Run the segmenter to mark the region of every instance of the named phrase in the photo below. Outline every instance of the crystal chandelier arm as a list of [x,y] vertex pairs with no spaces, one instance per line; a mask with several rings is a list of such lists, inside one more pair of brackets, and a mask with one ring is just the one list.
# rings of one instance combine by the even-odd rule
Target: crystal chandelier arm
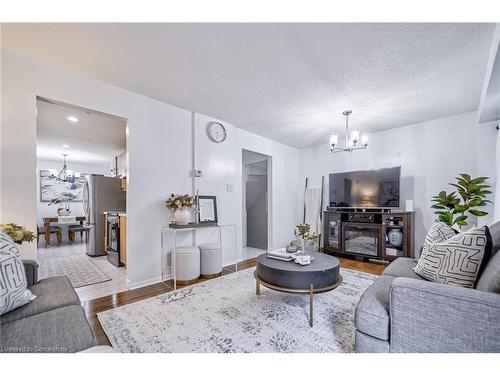
[[363,150],[367,148],[367,145],[363,146],[361,146],[351,147],[351,150]]
[[57,177],[58,179],[64,182],[67,181],[68,177],[67,171],[66,158],[67,154],[63,154],[63,166]]
[[336,147],[330,150],[332,151],[330,152],[334,153],[345,152],[350,150],[351,149],[340,147]]

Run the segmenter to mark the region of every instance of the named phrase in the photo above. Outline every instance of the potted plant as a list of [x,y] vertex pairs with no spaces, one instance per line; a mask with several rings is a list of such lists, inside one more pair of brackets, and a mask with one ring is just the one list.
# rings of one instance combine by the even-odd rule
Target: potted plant
[[189,194],[171,194],[171,195],[166,202],[166,207],[173,211],[174,211],[174,220],[176,224],[183,225],[188,225],[191,215],[191,208],[195,206],[196,201],[195,197]]
[[0,229],[11,238],[13,242],[17,244],[21,244],[24,242],[32,242],[36,237],[35,233],[27,229],[23,226],[18,225],[13,223],[9,223],[7,224],[0,224]]
[[493,192],[488,189],[492,186],[485,183],[489,177],[480,177],[472,178],[467,174],[463,173],[456,177],[457,183],[448,183],[457,189],[451,192],[442,191],[433,197],[432,201],[436,203],[432,206],[441,221],[451,226],[456,225],[460,228],[469,226],[468,220],[470,215],[477,217],[488,215],[488,213],[479,209],[492,202],[485,197]]
[[294,233],[298,240],[292,241],[292,245],[296,247],[305,251],[316,251],[317,247],[319,250],[319,243],[318,241],[320,236],[314,232],[310,233],[311,228],[309,224],[305,223],[304,224],[300,224],[296,226]]

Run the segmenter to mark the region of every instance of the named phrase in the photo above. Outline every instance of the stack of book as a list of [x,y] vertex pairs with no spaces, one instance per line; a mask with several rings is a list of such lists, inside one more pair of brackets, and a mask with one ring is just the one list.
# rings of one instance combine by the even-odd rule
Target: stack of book
[[267,257],[270,258],[285,261],[290,261],[294,259],[294,257],[292,257],[293,253],[288,253],[285,248],[280,248],[280,249],[269,251],[267,253]]

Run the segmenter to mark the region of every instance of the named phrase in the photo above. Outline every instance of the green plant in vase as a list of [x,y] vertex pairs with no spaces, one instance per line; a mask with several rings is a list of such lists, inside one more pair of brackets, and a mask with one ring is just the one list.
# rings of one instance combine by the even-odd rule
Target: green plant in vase
[[485,198],[492,193],[489,189],[492,186],[486,183],[489,177],[479,177],[473,178],[468,174],[463,173],[456,177],[457,183],[448,183],[457,189],[449,193],[445,191],[440,192],[431,199],[434,203],[431,207],[437,211],[433,212],[438,215],[439,219],[450,226],[457,225],[461,228],[468,225],[468,220],[471,215],[475,217],[487,216],[488,212],[479,209],[492,202]]

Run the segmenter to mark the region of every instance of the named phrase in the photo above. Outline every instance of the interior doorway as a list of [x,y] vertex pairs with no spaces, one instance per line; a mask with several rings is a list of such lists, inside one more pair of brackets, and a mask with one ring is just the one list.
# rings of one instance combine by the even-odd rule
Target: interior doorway
[[44,98],[37,97],[37,219],[38,245],[37,254],[40,278],[66,275],[82,301],[87,301],[127,290],[126,229],[126,192],[128,172],[127,157],[127,122],[124,118]]
[[251,258],[269,249],[270,245],[270,227],[271,199],[270,195],[271,177],[271,157],[267,155],[247,150],[242,150],[243,192],[243,237],[242,241],[244,258]]

